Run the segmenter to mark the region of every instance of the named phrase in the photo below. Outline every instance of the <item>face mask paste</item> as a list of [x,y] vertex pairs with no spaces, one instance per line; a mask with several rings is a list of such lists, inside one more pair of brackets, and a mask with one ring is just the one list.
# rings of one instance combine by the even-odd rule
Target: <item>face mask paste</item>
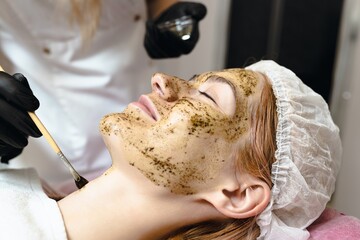
[[[200,75],[190,82],[173,77],[166,76],[171,82],[166,87],[171,88],[172,93],[164,99],[154,92],[148,95],[156,107],[161,116],[160,120],[156,122],[149,122],[140,110],[130,105],[123,113],[106,115],[103,119],[100,126],[103,135],[122,139],[122,146],[114,146],[108,144],[110,152],[120,147],[125,154],[124,158],[133,166],[140,170],[145,176],[157,185],[168,188],[172,192],[178,194],[192,194],[204,189],[211,187],[210,181],[214,180],[226,163],[230,160],[237,141],[248,130],[248,116],[247,109],[249,96],[253,94],[258,81],[254,72],[239,69],[231,69],[219,72],[211,72]],[[226,79],[235,89],[235,113],[232,117],[225,114],[215,107],[197,97],[199,87],[212,77],[220,77]]]

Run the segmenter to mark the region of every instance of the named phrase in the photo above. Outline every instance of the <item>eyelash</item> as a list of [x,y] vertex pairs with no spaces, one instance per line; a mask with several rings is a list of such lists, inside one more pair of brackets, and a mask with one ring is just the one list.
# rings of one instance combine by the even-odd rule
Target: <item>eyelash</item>
[[216,104],[217,104],[215,100],[209,95],[205,92],[200,91],[198,92],[211,100]]

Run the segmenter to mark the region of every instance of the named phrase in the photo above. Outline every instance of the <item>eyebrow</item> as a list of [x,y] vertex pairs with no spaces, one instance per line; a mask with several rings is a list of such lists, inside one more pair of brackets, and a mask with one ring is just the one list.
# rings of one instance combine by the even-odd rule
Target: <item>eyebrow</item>
[[214,75],[216,76],[211,76],[204,82],[209,82],[207,81],[213,82],[217,82],[225,84],[228,84],[231,88],[234,95],[235,97],[236,95],[236,91],[235,87],[228,79],[218,76]]

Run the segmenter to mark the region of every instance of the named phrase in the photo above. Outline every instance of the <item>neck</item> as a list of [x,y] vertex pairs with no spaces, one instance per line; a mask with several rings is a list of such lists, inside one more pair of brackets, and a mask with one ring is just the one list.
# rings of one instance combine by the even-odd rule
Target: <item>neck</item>
[[206,220],[211,215],[215,213],[209,213],[209,207],[202,202],[194,201],[193,197],[170,194],[166,191],[152,185],[148,187],[151,181],[138,183],[130,180],[124,175],[131,174],[132,169],[126,173],[117,171],[111,167],[104,175],[90,182],[83,188],[71,194],[58,202],[62,214],[69,239],[157,239],[166,234],[183,226]]

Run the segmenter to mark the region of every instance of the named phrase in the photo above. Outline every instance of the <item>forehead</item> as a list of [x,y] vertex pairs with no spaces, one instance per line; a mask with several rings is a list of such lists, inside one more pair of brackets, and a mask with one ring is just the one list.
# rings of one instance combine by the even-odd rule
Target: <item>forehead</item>
[[234,88],[238,88],[242,89],[246,96],[248,96],[254,93],[254,90],[259,80],[259,74],[250,70],[247,70],[239,68],[233,68],[231,69],[227,69],[219,71],[213,71],[204,73],[197,76],[194,80],[200,84],[210,79],[222,78],[229,82]]

